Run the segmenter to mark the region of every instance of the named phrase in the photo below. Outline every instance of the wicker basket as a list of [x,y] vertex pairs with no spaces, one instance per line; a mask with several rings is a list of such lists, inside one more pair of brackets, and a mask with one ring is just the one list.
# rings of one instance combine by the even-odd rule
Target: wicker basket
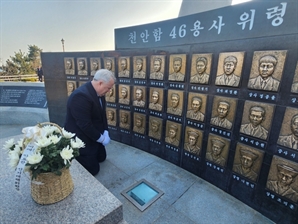
[[36,176],[38,177],[32,181],[31,182],[31,194],[33,199],[36,203],[44,205],[48,204],[52,204],[60,201],[66,198],[73,191],[74,187],[74,185],[70,173],[69,169],[64,168],[61,170],[62,174],[60,176],[53,173],[42,173]]

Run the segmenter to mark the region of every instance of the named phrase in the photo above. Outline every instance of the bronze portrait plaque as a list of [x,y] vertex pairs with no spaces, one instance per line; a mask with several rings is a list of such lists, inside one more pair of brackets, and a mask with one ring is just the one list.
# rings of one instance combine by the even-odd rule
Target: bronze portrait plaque
[[153,116],[149,116],[149,134],[148,134],[149,136],[158,140],[161,140],[162,126],[163,128],[162,122],[162,120],[163,119],[159,118]]
[[163,55],[153,55],[151,56],[150,71],[150,79],[157,80],[164,80],[165,62],[165,56]]
[[298,109],[296,108],[287,107],[284,116],[282,126],[280,130],[279,138],[278,139],[277,144],[296,150],[298,150]]
[[192,55],[191,72],[190,83],[199,84],[206,84],[206,86],[209,82],[210,73],[211,67],[212,58],[212,54],[194,54]]
[[107,102],[115,103],[116,101],[116,87],[114,84],[113,87],[105,94],[105,98]]
[[298,93],[298,62],[297,62],[295,71],[295,75],[294,76],[292,85],[291,90],[292,93]]
[[273,156],[266,185],[266,188],[296,203],[298,202],[298,183],[297,179],[298,169],[298,164],[294,162],[287,160],[277,156]]
[[133,120],[134,122],[133,131],[139,133],[143,135],[145,134],[146,126],[146,115],[144,114],[138,113],[134,113],[134,120]]
[[175,122],[169,121],[167,121],[166,124],[166,133],[165,142],[175,146],[178,147],[180,143],[181,133],[181,124]]
[[74,58],[64,58],[65,74],[68,75],[74,75],[75,73],[74,62]]
[[222,86],[239,87],[240,82],[242,73],[243,62],[244,58],[244,53],[246,52],[224,52],[226,53],[221,53],[220,52],[219,57],[216,80],[215,81],[215,85]]
[[198,156],[200,155],[202,143],[203,137],[203,132],[197,129],[187,126],[186,127],[185,131],[184,146],[184,150],[188,151],[189,152]]
[[117,119],[116,114],[116,109],[114,108],[107,107],[106,110],[107,121],[108,125],[115,126],[116,126]]
[[146,79],[146,56],[134,56],[133,58],[134,70],[133,74],[133,78],[142,79]]
[[212,115],[210,123],[212,125],[231,130],[233,125],[235,115],[237,108],[237,99],[219,96],[215,96],[213,102]]
[[241,133],[255,137],[263,140],[267,140],[271,126],[272,120],[272,118],[274,114],[275,105],[271,104],[256,102],[250,101],[246,101],[244,107],[241,126],[240,131]]
[[144,109],[146,102],[145,103],[146,95],[146,88],[143,86],[134,86],[133,91],[134,91],[133,102],[133,106],[139,107],[143,107]]
[[77,88],[76,83],[75,81],[67,81],[66,83],[67,91],[67,95],[70,96],[73,91]]
[[287,52],[286,49],[282,51],[258,51],[254,52],[253,60],[248,85],[248,89],[253,89],[277,92],[279,90],[280,82],[282,78],[285,60]]
[[115,74],[115,58],[113,57],[105,57],[104,60],[104,68],[112,72],[114,76]]
[[87,59],[85,58],[77,58],[77,63],[78,75],[82,75],[86,76],[88,75],[87,66]]
[[255,148],[246,146],[246,145],[239,143],[237,143],[236,149],[233,166],[233,171],[255,182],[257,182],[257,181],[262,164],[264,153],[264,152]]
[[120,77],[129,78],[130,76],[130,58],[128,57],[120,57],[118,60],[118,77]]
[[167,109],[167,113],[168,113],[180,116],[182,115],[183,101],[183,91],[175,90],[168,90]]
[[149,109],[158,111],[162,111],[163,107],[163,103],[164,99],[163,89],[159,88],[150,88],[150,98]]
[[95,74],[97,70],[101,69],[101,59],[99,58],[90,58],[91,74],[89,75],[94,76],[94,74]]
[[130,130],[131,119],[130,115],[130,111],[123,110],[119,110],[119,120],[120,120],[119,124],[120,128],[126,129]]
[[206,154],[206,160],[221,166],[225,168],[226,164],[228,157],[230,142],[230,140],[225,138],[223,138],[213,134],[209,134],[208,138],[208,142]]
[[122,104],[129,105],[130,103],[130,86],[128,85],[119,85],[119,103]]
[[186,54],[173,54],[175,55],[170,55],[169,64],[169,75],[168,80],[171,81],[175,81],[184,82],[185,80],[186,62]]
[[203,122],[205,118],[206,105],[207,101],[207,95],[203,94],[193,93],[195,92],[190,92],[188,93],[188,97],[187,112],[186,117],[190,119],[199,121]]

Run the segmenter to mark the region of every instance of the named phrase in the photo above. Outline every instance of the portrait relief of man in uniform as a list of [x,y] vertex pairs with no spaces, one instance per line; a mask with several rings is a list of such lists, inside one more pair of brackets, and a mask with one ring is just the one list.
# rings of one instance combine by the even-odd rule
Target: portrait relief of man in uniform
[[204,94],[200,94],[192,92],[189,92],[188,95],[188,101],[187,112],[186,117],[190,119],[198,121],[203,122],[205,118],[205,113],[207,100],[207,96]]
[[277,92],[279,90],[280,82],[282,78],[285,59],[286,57],[287,51],[258,51],[254,52],[253,60],[251,70],[248,86],[249,89],[255,89],[260,90]]
[[115,90],[116,88],[114,84],[113,87],[105,94],[105,98],[107,102],[115,103],[116,101],[116,90]]
[[85,58],[79,58],[78,57],[77,62],[78,75],[84,75],[84,76],[88,75],[87,66],[87,59]]
[[128,57],[120,57],[118,60],[118,77],[122,77],[129,78],[130,76],[130,58]]
[[298,150],[298,110],[297,108],[293,108],[287,107],[286,110],[283,120],[282,125],[277,143],[277,144],[296,150]]
[[145,107],[146,101],[145,103],[146,95],[146,91],[145,87],[139,86],[134,86],[134,97],[133,106],[140,107]]
[[268,189],[283,197],[292,201],[296,203],[298,202],[298,182],[297,178],[298,172],[298,164],[294,162],[287,160],[277,156],[273,156],[266,185],[267,189]]
[[68,75],[74,75],[75,73],[74,62],[74,58],[64,58],[65,74]]
[[95,74],[97,70],[101,69],[101,62],[100,58],[90,58],[91,74],[89,75],[94,76],[94,74]]
[[240,82],[242,73],[242,69],[244,57],[244,52],[230,52],[226,53],[220,53],[219,58],[217,73],[216,79],[215,81],[215,85],[222,86],[239,87]]
[[134,67],[133,78],[141,79],[145,79],[146,77],[146,56],[136,56],[134,57],[133,58]]
[[298,93],[298,61],[296,65],[295,74],[293,80],[293,82],[291,88],[291,92],[294,93]]
[[212,115],[211,119],[210,124],[216,126],[230,130],[232,127],[237,107],[237,100],[233,98],[223,97],[219,96],[215,96],[214,98],[212,111]]
[[184,82],[185,80],[186,62],[186,54],[180,54],[178,55],[170,55],[169,64],[169,75],[168,79],[169,81],[173,81]]
[[200,155],[202,142],[203,136],[203,132],[197,129],[187,126],[185,130],[184,146],[184,150],[197,156],[199,156]]
[[108,108],[107,106],[106,111],[107,121],[108,125],[115,126],[116,126],[116,121],[117,123],[116,116],[116,109],[112,108]]
[[263,151],[250,147],[240,143],[237,143],[236,149],[233,166],[233,171],[255,182],[257,181],[261,167],[263,159],[264,153]]
[[164,80],[165,62],[165,56],[163,55],[153,55],[152,57],[151,55],[150,72],[150,79],[157,80]]
[[70,96],[73,91],[77,88],[76,83],[75,81],[67,81],[66,83],[67,91],[67,95]]
[[115,61],[114,57],[105,57],[104,60],[104,68],[110,71],[115,75]]
[[162,120],[163,119],[152,116],[150,116],[149,119],[149,137],[151,137],[155,139],[159,140],[161,139],[162,127]]
[[120,104],[124,104],[129,105],[130,103],[130,89],[129,85],[119,85],[119,102]]
[[134,119],[133,123],[134,121],[133,131],[143,135],[145,134],[146,124],[146,116],[143,114],[138,113],[134,113]]
[[130,111],[122,110],[120,110],[119,113],[119,120],[120,120],[119,124],[120,128],[131,130],[130,129],[131,120],[130,115]]
[[168,90],[168,98],[167,109],[167,113],[169,113],[175,115],[181,116],[182,115],[183,101],[183,91],[177,90]]
[[273,104],[262,103],[250,101],[246,101],[244,107],[240,132],[241,133],[264,140],[267,140],[271,126],[273,116],[275,107]]
[[208,140],[208,144],[206,154],[206,160],[221,166],[224,167],[226,166],[226,162],[228,157],[229,146],[230,144],[230,140],[217,136],[218,135],[209,134]]
[[180,143],[181,133],[181,124],[175,122],[167,121],[166,124],[166,133],[165,142],[175,146],[178,147]]
[[192,57],[191,72],[190,83],[195,84],[203,84],[205,85],[209,83],[210,71],[211,70],[212,54],[193,54]]
[[150,88],[150,98],[149,109],[157,111],[162,111],[163,107],[163,89],[159,88]]

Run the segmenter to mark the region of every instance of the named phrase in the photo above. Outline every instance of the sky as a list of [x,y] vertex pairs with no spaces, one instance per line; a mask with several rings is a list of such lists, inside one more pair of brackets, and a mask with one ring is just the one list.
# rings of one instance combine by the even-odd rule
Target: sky
[[[0,65],[5,64],[6,60],[20,50],[25,53],[28,53],[28,45],[36,45],[45,52],[62,52],[62,46],[61,39],[65,39],[64,46],[66,51],[74,52],[99,51],[114,50],[114,29],[150,23],[177,18],[178,16],[182,0],[87,0],[83,1],[69,0],[0,0]],[[234,4],[247,1],[248,0],[232,0]]]

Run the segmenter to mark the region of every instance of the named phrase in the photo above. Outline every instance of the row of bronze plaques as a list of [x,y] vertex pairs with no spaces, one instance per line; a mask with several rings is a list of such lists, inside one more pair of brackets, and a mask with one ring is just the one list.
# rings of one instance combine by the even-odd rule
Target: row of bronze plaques
[[[253,58],[248,86],[249,89],[263,90],[267,91],[278,92],[282,78],[287,51],[285,50],[279,50],[277,51],[255,51]],[[169,81],[180,82],[186,82],[187,63],[187,54],[174,54],[169,56],[169,67],[167,73],[165,67],[166,61],[166,55],[152,55],[150,58],[150,69],[149,78],[153,80],[164,80],[166,73]],[[215,85],[222,86],[239,87],[241,80],[243,64],[245,63],[245,52],[227,52],[219,54],[216,77],[215,81]],[[101,62],[101,58],[85,58],[81,57],[76,59],[78,65],[74,67],[74,62],[75,58],[64,58],[65,75],[93,76],[98,69],[103,68],[107,69],[115,73],[115,63],[116,58],[112,57],[107,57],[103,58],[103,67]],[[191,60],[190,75],[189,82],[195,84],[208,85],[211,71],[212,59],[212,53],[208,54],[193,54]],[[147,79],[147,56],[133,56],[133,70],[132,74],[134,79]],[[122,78],[130,78],[131,70],[130,57],[118,57],[118,69],[117,77]],[[297,65],[292,85],[291,91],[298,94],[298,65]],[[90,73],[88,70],[87,61],[90,61]]]

